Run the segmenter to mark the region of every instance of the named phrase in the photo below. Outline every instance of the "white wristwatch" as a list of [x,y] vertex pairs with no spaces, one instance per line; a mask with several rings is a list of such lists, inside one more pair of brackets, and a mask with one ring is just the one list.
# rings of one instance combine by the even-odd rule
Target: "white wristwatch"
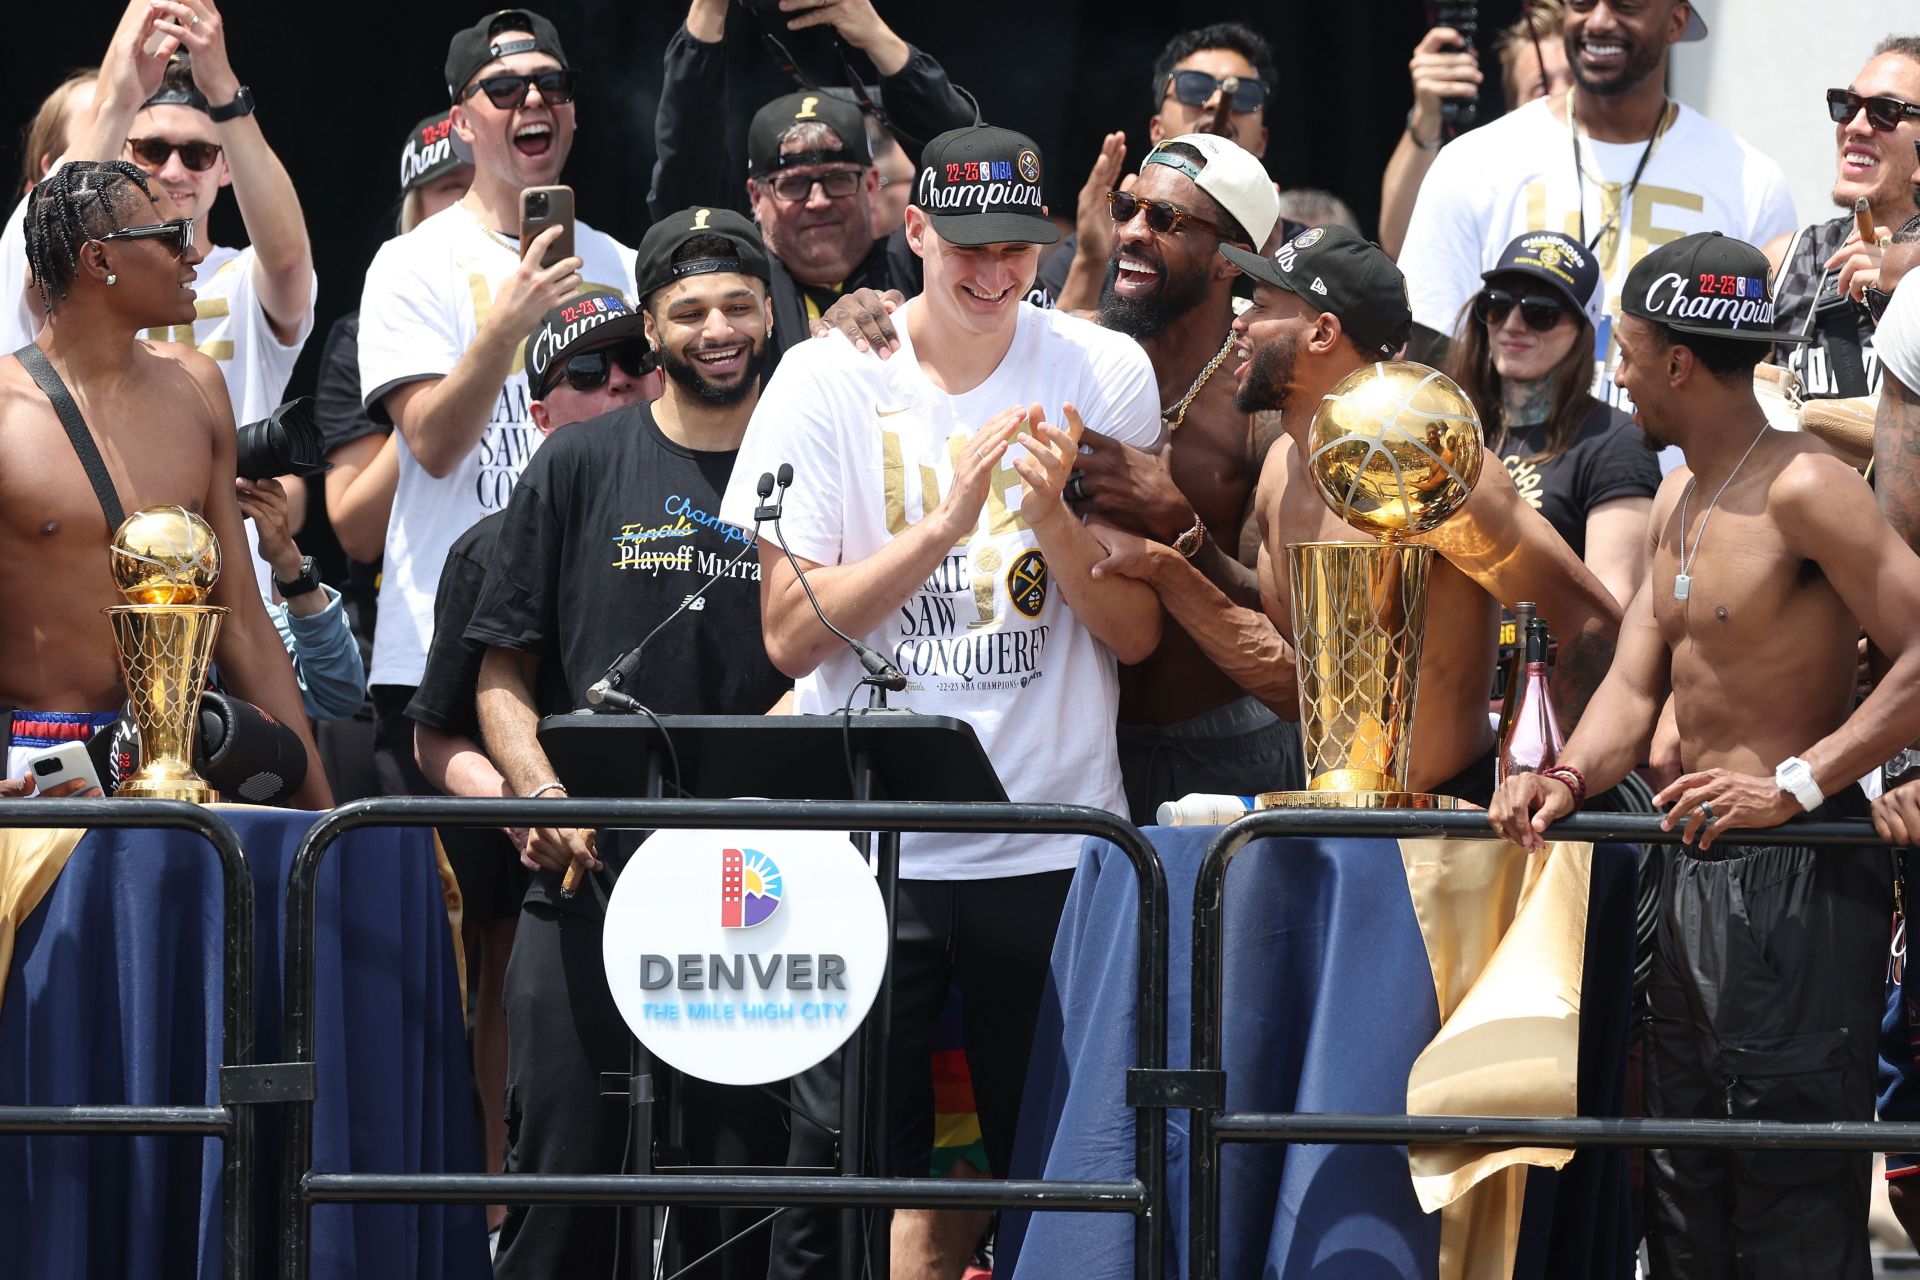
[[1810,812],[1816,809],[1824,802],[1825,796],[1816,783],[1811,768],[1806,761],[1797,757],[1789,757],[1777,766],[1774,775],[1776,783],[1781,789],[1794,796],[1804,810]]

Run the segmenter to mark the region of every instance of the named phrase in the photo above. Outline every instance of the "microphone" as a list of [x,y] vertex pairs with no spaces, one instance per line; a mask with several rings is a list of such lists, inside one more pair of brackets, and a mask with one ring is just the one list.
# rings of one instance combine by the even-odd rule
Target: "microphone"
[[[830,632],[844,642],[854,654],[867,674],[862,682],[884,690],[899,692],[907,687],[907,678],[890,660],[867,645],[844,632],[829,619],[817,598],[803,570],[788,546],[781,527],[780,518],[784,502],[773,508],[772,521],[779,544],[796,575],[817,617]],[[782,463],[779,468],[779,479],[783,493],[792,484],[793,472],[792,464]]]
[[[646,710],[638,700],[623,692],[622,687],[636,674],[643,652],[656,636],[749,552],[756,548],[761,524],[770,519],[777,522],[783,503],[780,499],[769,505],[767,500],[775,488],[775,477],[770,473],[762,473],[755,485],[760,504],[755,507],[753,534],[736,553],[709,576],[694,593],[687,596],[675,610],[659,623],[633,648],[619,657],[587,691],[585,700],[593,706],[606,705],[629,712]],[[782,470],[790,484],[791,467],[782,466]]]

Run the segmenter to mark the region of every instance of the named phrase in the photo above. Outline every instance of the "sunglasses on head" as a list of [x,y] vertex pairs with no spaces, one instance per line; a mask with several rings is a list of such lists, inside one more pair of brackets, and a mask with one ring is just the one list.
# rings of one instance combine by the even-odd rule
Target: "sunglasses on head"
[[809,199],[815,186],[819,186],[828,199],[842,199],[850,197],[858,191],[864,170],[859,169],[843,169],[815,175],[792,173],[778,174],[766,183],[775,198],[784,203],[798,203]]
[[562,105],[573,102],[579,76],[572,69],[553,68],[530,74],[503,73],[484,77],[471,84],[462,96],[468,98],[482,91],[496,108],[517,109],[525,104],[530,86],[537,87],[546,105]]
[[1200,107],[1205,105],[1218,88],[1230,97],[1233,112],[1250,113],[1260,109],[1267,98],[1268,87],[1257,78],[1229,76],[1221,79],[1199,70],[1183,70],[1170,73],[1170,87],[1178,101],[1187,106]]
[[591,392],[605,385],[610,378],[612,366],[616,364],[630,377],[638,378],[653,370],[652,352],[643,340],[630,339],[613,345],[573,355],[556,369],[550,371],[542,396],[556,389],[562,378],[576,392]]
[[1476,319],[1492,327],[1497,327],[1503,324],[1517,304],[1522,319],[1528,328],[1540,332],[1550,331],[1559,324],[1567,309],[1561,301],[1545,294],[1532,293],[1517,295],[1507,289],[1485,288],[1474,297],[1472,313]]
[[1165,201],[1143,200],[1129,192],[1110,191],[1107,196],[1113,221],[1117,224],[1129,223],[1137,214],[1144,212],[1148,228],[1158,236],[1179,232],[1189,226],[1203,230],[1222,240],[1238,240],[1242,238],[1219,226]]
[[1871,127],[1876,131],[1891,132],[1906,118],[1920,118],[1920,106],[1889,96],[1864,97],[1847,89],[1829,89],[1826,94],[1830,117],[1836,123],[1844,124],[1849,121],[1864,107]]
[[223,148],[218,144],[201,141],[173,142],[162,138],[150,137],[146,138],[128,138],[127,143],[128,150],[141,167],[153,172],[164,167],[172,153],[178,152],[183,165],[190,171],[202,172],[210,168],[219,158]]
[[184,258],[192,239],[193,220],[189,218],[180,218],[161,223],[121,229],[94,238],[100,242],[149,239],[161,240],[164,247],[177,259]]

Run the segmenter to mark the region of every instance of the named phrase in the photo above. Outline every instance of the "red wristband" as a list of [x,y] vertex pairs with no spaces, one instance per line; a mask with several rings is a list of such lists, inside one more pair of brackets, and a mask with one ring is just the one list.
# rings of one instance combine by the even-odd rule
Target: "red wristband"
[[1587,784],[1583,774],[1576,768],[1566,765],[1553,765],[1538,771],[1540,776],[1556,779],[1569,787],[1573,794],[1573,808],[1577,811],[1584,805],[1588,791]]

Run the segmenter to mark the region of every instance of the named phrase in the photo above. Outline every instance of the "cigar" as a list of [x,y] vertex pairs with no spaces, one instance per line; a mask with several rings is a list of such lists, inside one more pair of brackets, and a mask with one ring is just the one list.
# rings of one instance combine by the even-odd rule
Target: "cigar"
[[[576,860],[570,864],[563,878],[561,889],[562,900],[571,900],[576,894],[582,879],[585,864]],[[587,839],[591,850],[596,844],[595,837],[590,833]]]
[[1856,230],[1863,244],[1872,244],[1876,242],[1876,233],[1867,197],[1862,196],[1857,198],[1854,204],[1854,218]]

